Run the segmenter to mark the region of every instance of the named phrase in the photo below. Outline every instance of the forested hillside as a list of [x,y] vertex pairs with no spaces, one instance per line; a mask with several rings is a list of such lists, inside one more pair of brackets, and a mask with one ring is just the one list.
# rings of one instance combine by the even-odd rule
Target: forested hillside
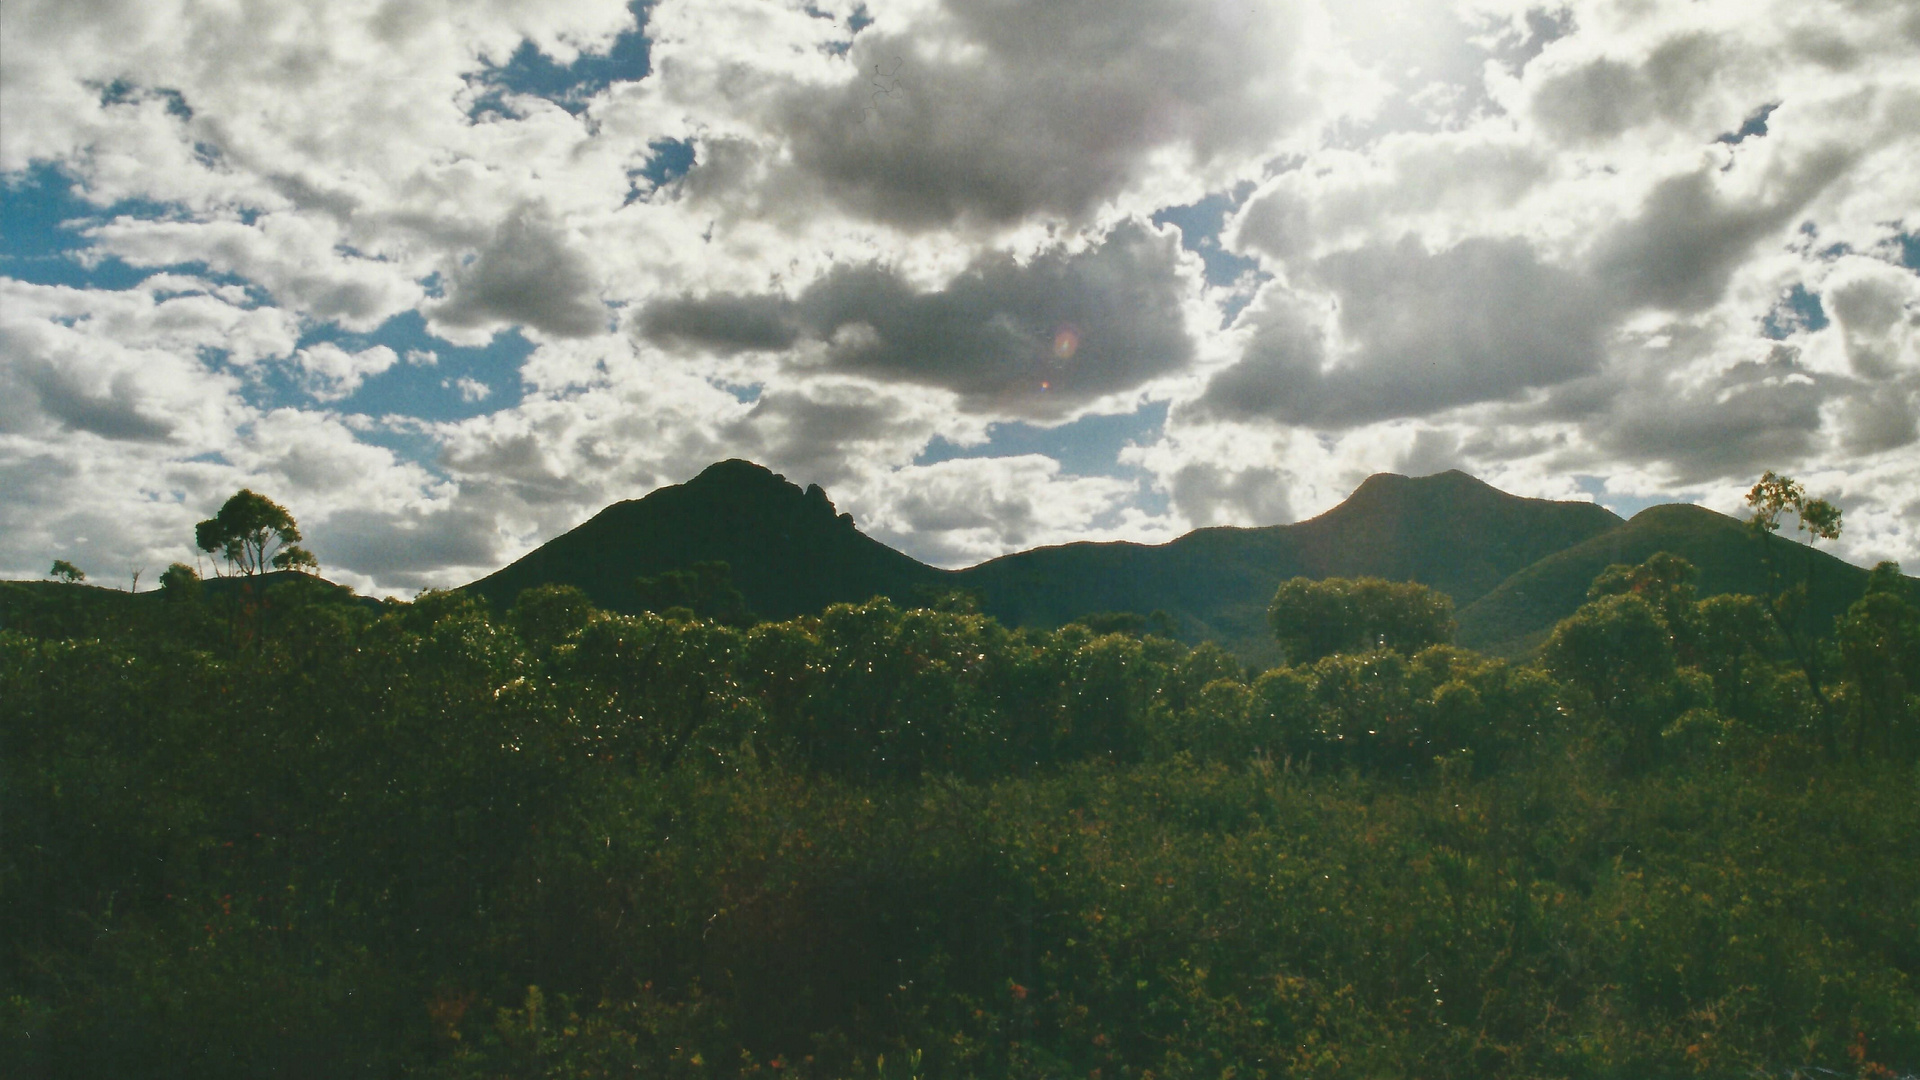
[[1920,1071],[1920,695],[1920,604],[1910,580],[1883,566],[1837,622],[1808,611],[1789,579],[1769,579],[1764,597],[1700,596],[1692,566],[1660,554],[1602,570],[1526,665],[1446,645],[1448,599],[1414,584],[1302,580],[1267,598],[1286,664],[1254,672],[1216,647],[1087,627],[1011,629],[952,593],[921,609],[875,600],[775,622],[606,612],[568,586],[525,590],[500,612],[464,592],[370,605],[307,577],[131,596],[71,585],[0,584],[0,943],[0,1060],[19,1077],[1431,1077],[1896,1076]]
[[1620,518],[1594,504],[1527,499],[1509,495],[1463,473],[1452,471],[1421,478],[1383,474],[1370,477],[1346,501],[1316,518],[1284,527],[1199,529],[1164,545],[1076,544],[1012,554],[957,573],[956,581],[981,593],[984,608],[1013,625],[1058,626],[1088,613],[1109,611],[1168,612],[1185,640],[1211,640],[1248,660],[1264,664],[1279,660],[1265,626],[1265,604],[1281,581],[1297,576],[1315,578],[1371,576],[1430,585],[1464,607],[1537,561],[1619,526]]
[[1590,581],[1610,564],[1641,562],[1662,550],[1683,556],[1698,568],[1698,587],[1705,596],[1726,593],[1761,595],[1769,589],[1770,560],[1807,576],[1812,613],[1824,625],[1844,612],[1865,590],[1869,572],[1823,552],[1778,536],[1760,536],[1740,522],[1698,506],[1675,504],[1647,508],[1627,523],[1548,556],[1514,574],[1489,593],[1465,605],[1460,614],[1460,641],[1478,647],[1516,653],[1538,645],[1555,623],[1583,600]]

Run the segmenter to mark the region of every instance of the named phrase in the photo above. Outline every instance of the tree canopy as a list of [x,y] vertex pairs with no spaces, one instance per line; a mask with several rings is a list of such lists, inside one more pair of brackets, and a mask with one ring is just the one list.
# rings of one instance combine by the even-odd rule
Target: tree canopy
[[683,610],[694,616],[713,619],[729,625],[744,626],[755,621],[743,595],[732,581],[730,565],[723,560],[694,563],[690,569],[668,571],[657,576],[643,576],[636,579],[634,586],[640,608],[659,613]]
[[1419,583],[1403,583],[1368,577],[1355,579],[1331,578],[1317,581],[1298,576],[1280,585],[1268,608],[1269,623],[1291,663],[1310,663],[1337,652],[1363,652],[1378,648],[1407,653],[1450,640],[1454,628],[1452,599]]
[[296,545],[302,538],[294,519],[286,508],[249,489],[242,489],[226,501],[214,517],[197,523],[195,537],[198,548],[222,557],[230,569],[242,575],[253,576],[275,569],[317,571],[318,564],[312,553]]

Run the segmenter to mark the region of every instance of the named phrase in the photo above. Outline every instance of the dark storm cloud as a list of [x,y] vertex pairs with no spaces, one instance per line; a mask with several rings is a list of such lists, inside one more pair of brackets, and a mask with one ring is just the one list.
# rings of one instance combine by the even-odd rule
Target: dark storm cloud
[[744,295],[720,293],[698,298],[684,297],[656,301],[643,310],[639,325],[642,335],[657,342],[679,342],[701,346],[723,355],[743,351],[777,351],[791,346],[801,335],[792,304],[781,297],[766,295]]
[[1920,379],[1907,379],[1904,385],[1877,387],[1873,391],[1854,394],[1836,411],[1841,443],[1851,454],[1870,455],[1910,445],[1920,437]]
[[641,312],[639,331],[654,341],[691,343],[724,352],[781,349],[807,339],[822,346],[828,370],[951,389],[970,411],[1004,411],[1043,419],[1184,368],[1195,353],[1180,306],[1186,291],[1175,240],[1128,222],[1085,253],[1050,251],[1021,264],[1003,253],[984,256],[938,291],[920,292],[893,271],[880,266],[840,266],[806,288],[797,300],[728,294],[654,302]]
[[1767,360],[1741,363],[1698,385],[1682,385],[1668,379],[1644,380],[1616,396],[1607,409],[1586,416],[1585,425],[1595,442],[1626,460],[1664,464],[1686,483],[1749,472],[1755,462],[1795,461],[1810,450],[1821,427],[1821,403],[1842,387],[1801,367],[1796,349],[1776,347]]
[[1214,377],[1198,406],[1205,412],[1224,419],[1272,418],[1295,424],[1340,428],[1394,417],[1418,416],[1477,402],[1510,398],[1528,388],[1554,384],[1592,370],[1601,363],[1608,310],[1603,298],[1578,275],[1541,263],[1529,245],[1519,240],[1473,239],[1432,254],[1411,236],[1396,245],[1374,245],[1320,259],[1309,272],[1338,302],[1338,327],[1348,353],[1329,368],[1320,314],[1303,297],[1271,292],[1250,315],[1254,331],[1241,361]]
[[395,580],[449,566],[491,566],[499,560],[497,523],[492,508],[462,502],[438,511],[411,509],[397,512],[351,509],[336,511],[321,524],[310,529],[312,545],[323,554],[330,565]]
[[829,486],[854,478],[860,447],[888,443],[922,443],[928,430],[924,418],[904,414],[897,399],[864,386],[827,384],[798,390],[764,392],[745,416],[720,430],[724,441],[783,473]]
[[[1252,334],[1240,361],[1215,376],[1197,406],[1202,413],[1225,419],[1265,418],[1332,429],[1392,418],[1424,416],[1472,403],[1512,399],[1528,389],[1556,386],[1593,374],[1605,364],[1609,334],[1632,312],[1650,309],[1694,314],[1720,302],[1733,275],[1765,238],[1779,234],[1852,162],[1853,153],[1823,147],[1775,169],[1761,197],[1742,200],[1721,194],[1711,167],[1676,175],[1654,185],[1634,214],[1600,234],[1587,257],[1570,269],[1544,263],[1525,241],[1476,237],[1434,253],[1410,237],[1393,246],[1377,243],[1294,265],[1301,291],[1287,294],[1277,284],[1247,312]],[[1338,307],[1338,344],[1326,340],[1324,314],[1311,289],[1323,290]]]
[[1258,466],[1235,470],[1210,462],[1195,461],[1181,466],[1170,476],[1169,485],[1173,504],[1185,518],[1196,526],[1230,523],[1282,524],[1295,518],[1288,495],[1290,478],[1277,468]]
[[1637,64],[1603,57],[1543,81],[1533,100],[1533,115],[1555,136],[1566,141],[1585,142],[1611,139],[1656,117],[1679,123],[1690,119],[1725,61],[1717,38],[1698,31],[1668,39]]
[[0,431],[29,434],[45,419],[69,430],[84,431],[114,440],[149,442],[166,440],[174,425],[145,411],[137,380],[131,371],[117,372],[103,389],[85,384],[70,368],[42,358],[7,354],[22,346],[17,336],[0,331],[0,395]]
[[968,222],[1005,225],[1037,213],[1082,220],[1146,169],[1153,151],[1182,145],[1200,160],[1265,146],[1308,112],[1290,87],[1294,14],[1288,5],[1195,4],[1163,0],[1110,0],[1093,19],[1081,4],[952,0],[932,26],[916,27],[910,39],[888,37],[879,26],[860,34],[851,56],[863,75],[838,88],[805,89],[783,99],[773,120],[791,139],[793,162],[829,198],[852,211],[910,229]]
[[1614,227],[1598,244],[1593,260],[1595,275],[1608,289],[1622,308],[1652,307],[1684,312],[1700,311],[1720,300],[1730,278],[1759,241],[1792,221],[1819,192],[1843,173],[1855,155],[1837,148],[1817,151],[1781,175],[1771,198],[1745,203],[1729,201],[1716,191],[1712,172],[1705,169],[1668,178],[1650,192],[1636,216]]
[[531,208],[523,207],[509,216],[471,262],[453,273],[448,300],[431,311],[434,321],[450,327],[471,329],[518,323],[561,337],[587,337],[606,331],[607,311],[597,298],[597,287],[586,258],[567,244],[556,225]]

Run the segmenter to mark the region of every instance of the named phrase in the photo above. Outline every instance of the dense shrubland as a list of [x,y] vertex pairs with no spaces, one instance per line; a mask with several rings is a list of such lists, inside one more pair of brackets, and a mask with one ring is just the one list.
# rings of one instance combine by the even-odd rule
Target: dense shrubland
[[0,1050],[13,1076],[837,1077],[1778,1076],[1816,1068],[1875,1078],[1920,1069],[1920,608],[1892,569],[1808,651],[1787,642],[1778,598],[1694,597],[1683,561],[1611,568],[1528,665],[1447,646],[1445,606],[1416,586],[1290,583],[1273,610],[1293,666],[1250,673],[1221,651],[1134,632],[1007,630],[956,596],[910,611],[877,601],[787,622],[597,612],[571,589],[531,589],[503,614],[457,593],[374,607],[299,578],[273,589],[117,597],[79,586],[8,587],[0,651],[1,872]]

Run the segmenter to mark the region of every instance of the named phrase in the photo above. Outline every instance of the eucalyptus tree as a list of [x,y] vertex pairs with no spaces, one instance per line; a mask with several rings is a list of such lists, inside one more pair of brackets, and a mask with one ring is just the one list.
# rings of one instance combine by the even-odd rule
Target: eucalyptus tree
[[194,534],[199,549],[222,557],[230,569],[244,576],[257,576],[271,569],[317,571],[318,563],[312,553],[297,545],[302,537],[293,517],[286,508],[249,489],[242,489],[226,501],[214,517],[198,523]]

